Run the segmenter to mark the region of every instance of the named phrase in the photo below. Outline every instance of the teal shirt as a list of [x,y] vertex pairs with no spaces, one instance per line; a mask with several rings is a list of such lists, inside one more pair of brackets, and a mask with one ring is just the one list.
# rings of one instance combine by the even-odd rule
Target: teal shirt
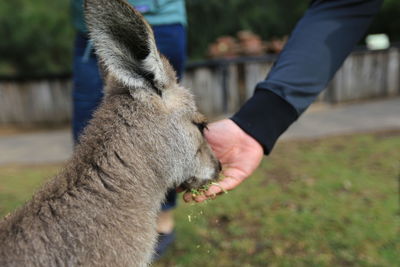
[[[129,4],[130,3],[137,8],[136,9],[143,13],[148,22],[152,25],[156,25],[175,24],[177,23],[185,25],[187,24],[185,4],[184,0],[128,0]],[[84,21],[83,8],[83,0],[72,0],[72,8],[73,22],[76,29],[81,32],[88,32]]]

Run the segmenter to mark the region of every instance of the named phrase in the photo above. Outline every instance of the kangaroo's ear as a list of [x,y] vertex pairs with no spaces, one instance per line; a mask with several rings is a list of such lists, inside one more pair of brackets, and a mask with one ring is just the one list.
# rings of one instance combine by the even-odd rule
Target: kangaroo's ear
[[153,33],[151,28],[140,13],[135,10],[131,5],[122,0],[85,0],[85,17],[89,30],[91,39],[105,72],[112,75],[126,86],[133,87],[140,87],[149,86],[161,94],[162,90],[169,84],[169,78],[166,72],[164,63],[156,47]]

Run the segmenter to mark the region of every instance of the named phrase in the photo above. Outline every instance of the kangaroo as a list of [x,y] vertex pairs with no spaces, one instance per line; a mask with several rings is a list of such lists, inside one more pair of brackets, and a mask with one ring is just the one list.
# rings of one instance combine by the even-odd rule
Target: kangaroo
[[183,184],[185,188],[198,188],[217,177],[221,167],[203,136],[203,131],[206,125],[205,118],[197,110],[192,94],[178,84],[174,71],[166,59],[157,51],[152,30],[139,13],[123,0],[85,0],[85,14],[91,38],[98,56],[105,85],[105,97],[83,134],[71,159],[59,174],[42,187],[24,206],[0,221],[0,266],[146,266],[150,264],[157,236],[156,219],[167,190]]

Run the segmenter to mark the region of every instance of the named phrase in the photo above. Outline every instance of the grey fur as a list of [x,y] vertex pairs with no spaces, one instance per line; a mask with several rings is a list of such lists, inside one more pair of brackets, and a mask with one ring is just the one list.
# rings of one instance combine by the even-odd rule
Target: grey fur
[[[106,86],[106,97],[85,130],[72,158],[62,171],[33,196],[29,202],[0,222],[0,266],[147,266],[150,262],[157,235],[155,225],[158,212],[167,190],[182,184],[195,188],[216,177],[219,170],[219,164],[196,125],[205,119],[198,112],[191,93],[177,84],[175,75],[170,65],[155,49],[154,38],[150,28],[140,15],[121,0],[86,0],[86,16],[94,43],[101,62]],[[127,38],[127,34],[140,43],[141,48]],[[135,57],[135,49],[141,49],[140,55]]]

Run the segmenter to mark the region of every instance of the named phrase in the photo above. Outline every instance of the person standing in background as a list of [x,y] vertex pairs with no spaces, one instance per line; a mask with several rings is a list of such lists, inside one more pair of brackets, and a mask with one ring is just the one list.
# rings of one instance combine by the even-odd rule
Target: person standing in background
[[[84,0],[71,0],[72,8],[73,23],[76,30],[76,36],[74,45],[73,64],[73,113],[72,120],[73,136],[75,144],[79,142],[79,137],[85,127],[91,118],[93,113],[101,102],[103,95],[103,85],[98,66],[98,61],[88,37],[87,30],[84,19],[83,4]],[[128,0],[138,11],[142,13],[153,29],[158,49],[170,62],[176,71],[179,81],[182,77],[186,58],[186,26],[187,22],[185,4],[184,0]],[[158,228],[159,236],[158,245],[156,249],[156,257],[163,254],[166,249],[175,239],[172,209],[176,207],[176,191],[172,189],[167,196],[167,200],[162,206],[158,221]]]

